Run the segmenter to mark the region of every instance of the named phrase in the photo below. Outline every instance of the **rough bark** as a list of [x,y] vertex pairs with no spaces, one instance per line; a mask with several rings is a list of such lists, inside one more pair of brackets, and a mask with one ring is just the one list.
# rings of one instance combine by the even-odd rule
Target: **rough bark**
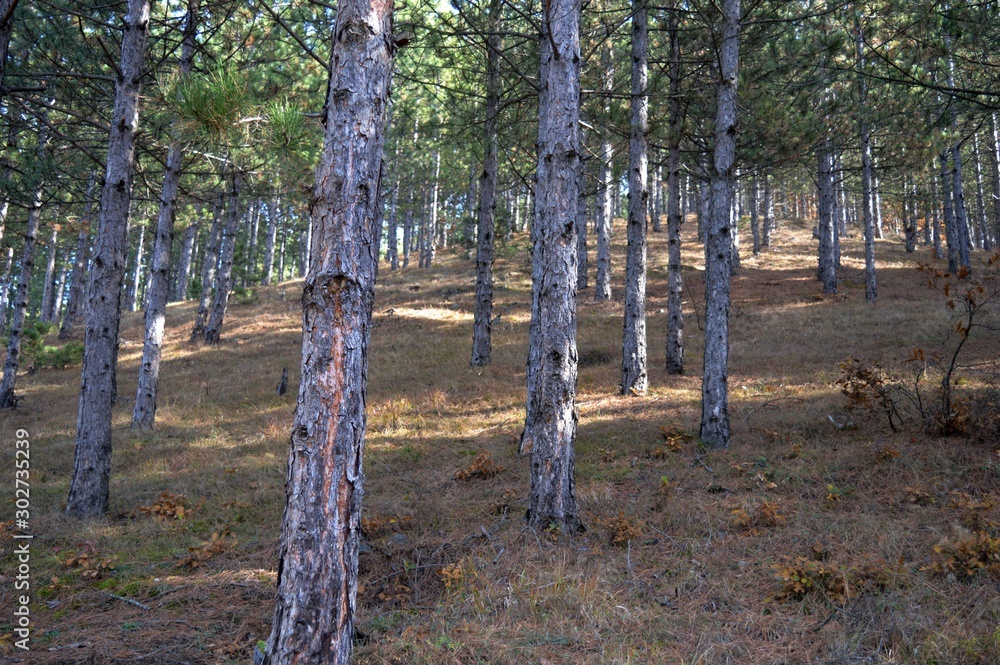
[[819,190],[818,217],[819,244],[817,277],[821,281],[824,294],[835,294],[837,290],[835,251],[834,205],[835,197],[833,178],[833,154],[831,149],[828,145],[820,149],[818,156],[818,186]]
[[715,129],[715,144],[711,177],[711,209],[707,226],[705,316],[705,342],[700,439],[711,448],[728,448],[730,437],[730,426],[728,412],[728,389],[729,321],[732,242],[729,225],[732,193],[732,176],[736,145],[736,111],[740,24],[740,0],[724,0],[722,8],[723,20]]
[[[140,365],[131,429],[135,431],[151,431],[154,426],[167,301],[168,297],[171,252],[173,241],[176,206],[183,161],[183,149],[178,137],[174,136],[168,152],[161,191],[159,209],[152,252],[142,359]],[[194,53],[198,0],[188,0],[188,5],[181,56],[178,69],[178,77],[183,80],[191,71]]]
[[[611,271],[610,256],[610,240],[612,225],[612,207],[613,173],[612,169],[613,147],[609,130],[604,128],[600,147],[599,162],[597,213],[596,217],[597,257],[595,292],[595,300],[610,300],[611,296],[610,275]],[[605,121],[610,123],[611,107],[611,96],[614,89],[614,70],[612,40],[609,33],[602,50],[601,61],[603,72],[602,89],[604,93],[603,108]]]
[[645,304],[646,296],[646,270],[648,190],[648,99],[647,95],[648,71],[648,22],[645,0],[633,0],[632,21],[631,86],[631,112],[629,156],[629,205],[627,225],[627,244],[622,363],[620,394],[643,396],[648,388],[646,324]]
[[[191,336],[191,341],[199,341],[203,339],[212,299],[213,288],[219,261],[219,253],[223,232],[223,215],[221,194],[213,204],[213,219],[203,259],[201,279],[201,291],[197,313]],[[283,264],[279,269],[279,283],[283,278]]]
[[[20,347],[27,311],[31,273],[33,268],[36,240],[43,194],[42,183],[38,183],[33,192],[31,206],[29,210],[18,282],[15,294],[13,313],[9,334],[2,380],[0,380],[0,409],[16,409],[18,399],[15,395],[16,376],[20,363]],[[38,159],[42,161],[46,148],[47,134],[43,131],[39,136],[39,143],[37,151]]]
[[681,263],[681,230],[683,219],[681,210],[680,177],[681,162],[680,147],[683,120],[680,95],[681,71],[679,37],[679,15],[676,6],[672,6],[669,21],[670,64],[668,72],[669,78],[669,96],[667,186],[668,275],[667,335],[665,368],[668,374],[679,375],[684,373],[683,319],[682,304],[683,281]]
[[275,613],[264,665],[321,664],[348,665],[354,636],[360,515],[364,484],[362,461],[366,422],[367,357],[381,222],[381,177],[393,58],[392,4],[365,0],[340,0],[334,30],[326,113],[326,135],[313,196],[314,249],[303,292],[303,328],[301,379],[289,454]]
[[126,244],[134,164],[135,135],[138,129],[140,80],[143,73],[150,12],[150,0],[129,0],[124,23],[121,58],[109,142],[106,172],[101,198],[98,233],[88,291],[89,295],[77,430],[74,469],[66,510],[71,517],[84,518],[100,516],[107,512],[111,462],[112,407],[116,396],[116,378],[121,285],[124,277]]
[[501,83],[499,66],[500,50],[502,46],[499,25],[501,7],[500,0],[491,0],[489,10],[490,29],[486,44],[487,79],[486,94],[486,112],[484,136],[485,151],[483,169],[480,179],[477,224],[476,277],[476,298],[472,349],[470,364],[474,366],[485,366],[491,362],[491,350],[494,243],[496,200],[496,189],[498,169],[498,144],[497,125],[500,101]]
[[528,525],[538,530],[553,528],[568,534],[583,529],[575,496],[575,461],[574,446],[577,422],[575,403],[577,375],[576,316],[576,212],[578,195],[580,70],[579,26],[581,6],[579,0],[550,0],[541,23],[540,50],[538,153],[535,199],[535,219],[532,228],[532,312],[530,325],[525,428],[520,439],[520,453],[529,455],[530,483],[527,517]]
[[217,271],[211,313],[205,328],[203,340],[209,344],[219,344],[231,288],[237,235],[239,230],[240,212],[239,202],[240,186],[240,175],[233,169],[228,176],[229,195],[226,213],[226,222],[223,232],[224,237],[220,247],[219,267]]

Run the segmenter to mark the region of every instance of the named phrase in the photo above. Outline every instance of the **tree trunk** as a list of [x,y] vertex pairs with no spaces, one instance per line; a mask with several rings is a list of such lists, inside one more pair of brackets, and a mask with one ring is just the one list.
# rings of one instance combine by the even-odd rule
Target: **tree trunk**
[[0,279],[0,335],[6,334],[6,324],[9,305],[9,295],[11,284],[11,276],[14,252],[13,247],[6,247],[6,260],[4,270]]
[[633,0],[632,25],[631,98],[631,123],[629,154],[629,198],[623,338],[621,394],[643,396],[648,388],[646,324],[645,304],[646,298],[646,269],[648,189],[648,99],[647,94],[648,70],[648,22],[645,0]]
[[196,218],[190,222],[184,231],[181,242],[181,247],[176,274],[175,286],[172,301],[183,301],[187,300],[196,239],[200,225],[200,218]]
[[729,316],[732,243],[729,225],[732,190],[732,175],[736,145],[736,111],[740,23],[740,0],[724,0],[722,8],[723,17],[715,133],[714,163],[710,172],[712,196],[707,233],[705,315],[705,341],[700,438],[708,446],[714,448],[728,448],[730,437],[730,426],[728,414],[728,394]]
[[[157,403],[157,396],[169,283],[170,263],[177,198],[183,162],[183,148],[176,135],[171,142],[167,158],[160,199],[160,205],[153,246],[148,303],[145,314],[145,329],[143,351],[139,372],[136,395],[131,425],[133,431],[147,432],[153,430]],[[198,0],[188,0],[182,52],[178,69],[178,77],[182,80],[190,74],[194,53]]]
[[239,199],[240,189],[240,176],[235,172],[235,168],[230,164],[229,185],[229,198],[226,214],[226,222],[223,232],[224,237],[221,244],[219,266],[217,273],[212,308],[204,333],[204,341],[209,344],[219,344],[222,328],[227,308],[232,282],[232,276],[236,244],[240,219]]
[[59,339],[67,339],[73,336],[76,328],[84,317],[83,304],[86,294],[85,290],[87,278],[90,250],[90,231],[93,207],[92,195],[97,179],[92,175],[88,182],[83,212],[78,222],[78,233],[73,268],[70,278],[70,289],[64,317],[58,334]]
[[953,273],[957,272],[959,266],[958,237],[952,190],[953,181],[949,159],[949,151],[940,153],[943,213],[943,219],[947,248],[948,272]]
[[875,225],[872,209],[873,198],[872,185],[872,163],[870,139],[870,131],[866,118],[867,86],[864,76],[865,59],[863,50],[864,46],[864,38],[859,16],[855,16],[856,37],[857,83],[859,94],[859,131],[861,146],[862,172],[862,192],[861,190],[863,224],[865,241],[865,258],[866,302],[873,304],[877,301],[877,283],[875,269]]
[[335,27],[326,110],[326,134],[312,202],[316,247],[303,290],[303,330],[301,380],[289,454],[275,613],[264,665],[319,664],[348,665],[353,641],[361,507],[364,485],[362,458],[366,424],[367,352],[378,260],[378,239],[381,223],[381,178],[393,56],[392,3],[340,0]]
[[[2,380],[0,380],[0,409],[15,409],[19,400],[15,396],[16,375],[20,365],[20,347],[27,311],[31,274],[34,262],[35,247],[43,196],[43,185],[39,181],[33,193],[31,206],[29,210],[19,277],[15,295],[13,315],[8,340]],[[47,132],[43,131],[39,133],[39,142],[36,153],[39,163],[43,161],[48,137]]]
[[904,195],[901,204],[902,220],[905,242],[905,251],[912,254],[916,248],[918,232],[918,198],[915,186],[911,187],[908,176],[904,180]]
[[586,289],[588,285],[588,268],[587,215],[587,206],[585,194],[585,166],[582,159],[578,172],[578,194],[576,219],[577,231],[577,291]]
[[[195,322],[190,339],[195,342],[204,339],[206,323],[209,315],[216,272],[219,261],[219,254],[223,231],[223,215],[221,195],[219,195],[213,205],[213,221],[211,226],[203,260],[201,280],[201,293]],[[279,272],[279,283],[283,277],[283,265]]]
[[272,282],[272,276],[274,265],[276,243],[280,208],[277,199],[274,199],[268,207],[268,217],[267,238],[265,248],[264,262],[262,269],[262,285],[270,285]]
[[0,0],[0,105],[5,105],[5,101],[7,88],[4,76],[6,63],[9,49],[9,45],[13,31],[13,14],[18,4],[19,0]]
[[390,265],[390,269],[395,272],[398,268],[398,234],[397,219],[398,197],[399,186],[398,183],[392,189],[392,193],[390,205],[386,244],[386,258]]
[[56,280],[55,295],[51,312],[51,320],[54,324],[59,322],[65,290],[65,286],[68,278],[69,271],[68,260],[68,251],[64,253],[59,274]]
[[527,518],[528,526],[539,531],[554,529],[567,534],[583,529],[575,496],[575,461],[574,446],[577,422],[575,403],[577,377],[576,314],[576,213],[578,197],[580,69],[579,27],[581,7],[579,0],[551,0],[541,21],[539,95],[538,158],[536,174],[535,219],[532,228],[532,312],[530,325],[525,427],[520,440],[520,454],[529,455],[530,483]]
[[992,203],[993,231],[996,244],[1000,246],[1000,129],[997,122],[996,113],[992,113],[990,117],[989,144],[989,162],[991,170],[992,188]]
[[138,300],[141,286],[143,250],[145,226],[141,224],[138,228],[138,237],[136,241],[136,252],[134,259],[132,274],[128,286],[126,297],[126,310],[132,313],[138,309]]
[[52,311],[55,301],[55,286],[56,268],[58,249],[58,225],[53,225],[48,244],[48,255],[44,280],[43,285],[43,292],[40,315],[41,322],[53,322]]
[[413,217],[412,213],[413,199],[413,189],[411,185],[409,192],[408,203],[404,216],[403,237],[403,255],[402,268],[408,267],[413,237]]
[[71,517],[84,518],[100,516],[107,512],[111,462],[112,407],[116,396],[116,378],[121,286],[124,278],[126,245],[134,164],[134,148],[139,116],[139,86],[145,63],[145,49],[150,19],[150,0],[128,0],[113,117],[110,133],[106,173],[101,199],[98,234],[91,271],[77,432],[74,470],[66,511]]
[[818,206],[819,220],[818,224],[819,234],[819,244],[817,277],[821,281],[824,294],[835,294],[837,290],[837,283],[834,250],[835,252],[834,205],[833,163],[832,148],[828,144],[820,149],[818,156],[818,176],[819,198]]
[[491,362],[491,345],[494,244],[497,176],[498,172],[498,142],[497,127],[501,89],[499,61],[502,46],[499,26],[501,9],[500,0],[491,0],[489,8],[489,32],[486,44],[487,77],[486,86],[486,112],[484,138],[485,152],[483,170],[480,180],[477,229],[476,278],[476,298],[472,350],[470,364],[474,366],[485,366]]
[[[610,275],[611,271],[610,256],[610,239],[612,227],[613,151],[610,132],[605,125],[602,129],[602,136],[599,160],[597,211],[596,219],[597,253],[596,280],[594,298],[598,301],[611,299]],[[603,71],[603,117],[606,124],[611,123],[611,97],[614,90],[614,66],[611,35],[609,26],[600,60]]]
[[755,172],[749,183],[749,201],[750,227],[752,239],[752,251],[754,257],[758,257],[760,253],[761,243],[760,231],[759,208],[758,203],[759,183]]
[[770,247],[772,235],[774,228],[774,213],[771,188],[770,185],[770,176],[765,173],[763,184],[763,216],[762,247]]
[[[932,238],[934,249],[934,259],[941,259],[945,258],[945,254],[942,248],[941,237],[941,226],[942,204],[945,197],[942,197],[938,189],[938,177],[932,163],[931,172],[931,192],[932,204],[931,208],[932,220]],[[943,205],[945,209],[951,203]]]
[[681,71],[679,37],[679,14],[675,3],[670,8],[669,29],[670,56],[669,75],[669,107],[667,187],[668,267],[668,290],[666,360],[665,367],[668,374],[679,375],[684,373],[683,323],[682,301],[683,282],[681,260],[681,230],[683,219],[681,210],[680,177],[681,162],[680,147],[683,120],[680,95]]

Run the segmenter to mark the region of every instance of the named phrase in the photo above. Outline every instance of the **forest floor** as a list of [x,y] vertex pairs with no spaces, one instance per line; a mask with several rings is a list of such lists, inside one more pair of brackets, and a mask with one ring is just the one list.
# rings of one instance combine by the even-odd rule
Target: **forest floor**
[[[357,663],[522,663],[1000,663],[1000,448],[997,397],[1000,332],[976,328],[963,351],[955,381],[963,433],[945,437],[922,424],[906,398],[920,349],[927,361],[956,347],[956,316],[916,262],[932,262],[929,248],[908,256],[897,239],[878,242],[879,304],[865,304],[861,239],[845,238],[840,294],[822,297],[815,275],[815,242],[804,224],[786,223],[758,259],[746,257],[733,283],[730,382],[732,446],[714,452],[698,446],[703,259],[689,236],[684,255],[686,376],[665,374],[666,234],[650,234],[648,294],[650,392],[644,397],[619,397],[623,232],[614,248],[614,301],[595,303],[592,286],[579,294],[579,429],[576,444],[576,487],[587,532],[575,537],[524,529],[528,463],[516,453],[523,417],[530,292],[527,239],[518,237],[497,261],[493,364],[469,368],[475,265],[458,251],[440,251],[433,269],[381,270],[371,342],[364,524],[368,541],[360,556]],[[288,441],[297,391],[301,281],[247,292],[232,302],[219,347],[188,343],[194,304],[170,305],[156,432],[138,437],[128,432],[143,334],[140,314],[126,315],[121,335],[110,516],[83,524],[62,515],[72,469],[80,368],[48,369],[18,378],[19,409],[0,414],[2,521],[14,515],[14,433],[23,428],[31,441],[31,653],[13,649],[14,524],[0,526],[0,661],[31,663],[250,663],[253,646],[268,637],[273,604]],[[894,432],[879,399],[851,410],[839,383],[851,358],[856,387],[878,388],[903,419]],[[933,405],[937,373],[932,368],[920,394]],[[274,391],[284,366],[290,371],[289,392],[281,398]],[[982,322],[1000,322],[996,309],[982,312]]]

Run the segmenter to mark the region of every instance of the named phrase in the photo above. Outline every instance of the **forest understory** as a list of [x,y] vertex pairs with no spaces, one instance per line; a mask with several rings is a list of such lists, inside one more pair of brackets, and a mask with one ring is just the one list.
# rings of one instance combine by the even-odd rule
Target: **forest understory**
[[[945,436],[910,407],[917,362],[928,361],[920,396],[932,400],[940,375],[932,368],[937,353],[947,360],[956,343],[957,314],[917,262],[945,268],[925,246],[908,255],[899,239],[877,242],[879,304],[866,305],[862,238],[844,238],[839,294],[822,297],[811,230],[806,224],[783,220],[760,257],[746,255],[733,283],[729,375],[732,442],[728,451],[699,446],[704,260],[691,217],[684,227],[686,376],[668,376],[663,369],[666,328],[666,234],[650,233],[648,292],[650,389],[644,397],[620,397],[624,232],[615,235],[613,301],[594,302],[592,286],[578,294],[579,389],[576,482],[586,533],[573,536],[524,528],[528,464],[516,451],[523,422],[531,279],[528,239],[517,236],[498,256],[492,365],[469,367],[475,266],[460,248],[441,252],[432,269],[380,270],[371,338],[362,551],[354,661],[361,663],[691,663],[1000,663],[1000,423],[999,312],[986,309],[961,353],[953,381],[958,424]],[[63,515],[72,470],[80,371],[78,366],[21,376],[19,408],[0,413],[0,436],[7,442],[22,428],[31,439],[33,626],[30,654],[13,650],[13,624],[0,622],[0,660],[14,663],[251,663],[253,647],[271,631],[289,436],[298,386],[302,282],[295,281],[245,292],[231,302],[223,342],[212,347],[188,342],[195,302],[169,305],[156,430],[143,436],[128,432],[143,334],[141,314],[125,314],[122,325],[109,518],[81,522]],[[10,602],[13,523],[0,516],[3,606]],[[14,497],[12,472],[0,478],[4,506]],[[289,371],[289,391],[275,395],[283,367]],[[3,468],[12,470],[14,450],[3,447]]]

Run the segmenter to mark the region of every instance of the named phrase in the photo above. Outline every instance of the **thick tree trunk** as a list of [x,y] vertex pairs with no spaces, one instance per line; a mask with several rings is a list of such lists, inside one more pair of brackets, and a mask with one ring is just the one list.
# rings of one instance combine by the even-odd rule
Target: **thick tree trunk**
[[[611,296],[610,275],[611,271],[610,256],[610,239],[612,227],[613,147],[609,130],[604,128],[600,147],[596,221],[597,257],[595,292],[595,300],[610,300]],[[614,88],[614,67],[610,27],[606,38],[601,57],[601,64],[603,71],[602,89],[604,94],[603,105],[605,123],[610,123],[611,107],[611,98]]]
[[529,455],[530,483],[527,518],[529,526],[540,531],[553,528],[568,534],[583,529],[575,496],[575,461],[574,446],[577,422],[575,403],[577,377],[576,314],[576,214],[578,193],[580,72],[579,26],[581,7],[579,0],[550,0],[541,23],[540,50],[538,156],[536,176],[535,219],[532,228],[532,312],[529,334],[526,417],[520,444],[520,454]]
[[631,122],[629,156],[629,197],[623,337],[621,394],[643,396],[648,388],[646,324],[645,304],[646,296],[646,269],[648,189],[648,99],[647,95],[648,69],[648,22],[645,0],[633,0],[632,23],[631,100]]
[[93,207],[92,195],[96,182],[96,178],[92,176],[88,182],[83,212],[78,222],[78,233],[73,268],[70,278],[70,288],[65,313],[59,333],[59,339],[68,339],[74,335],[76,327],[81,323],[84,316],[84,303],[90,252],[90,231]]
[[670,48],[669,83],[670,99],[669,108],[667,185],[668,275],[667,340],[665,368],[668,374],[679,375],[684,374],[683,317],[682,308],[683,282],[681,260],[681,230],[683,219],[681,210],[680,177],[681,162],[680,147],[683,120],[680,95],[681,71],[679,37],[679,15],[676,5],[672,5],[669,20],[669,38]]
[[485,149],[483,171],[480,179],[477,229],[476,276],[476,298],[472,349],[470,364],[474,366],[485,366],[491,362],[491,344],[494,244],[497,176],[498,172],[498,131],[497,126],[501,89],[499,61],[502,46],[499,26],[501,7],[500,0],[491,0],[489,8],[489,21],[490,29],[486,44],[487,79],[484,141]]
[[[34,262],[35,247],[43,196],[42,183],[38,183],[33,193],[31,206],[29,210],[19,277],[15,295],[13,315],[8,340],[2,380],[0,380],[0,409],[11,409],[16,408],[18,400],[15,395],[16,376],[20,363],[20,347],[27,311],[31,274]],[[39,144],[37,149],[38,161],[42,161],[46,149],[47,133],[43,131],[39,135]]]
[[367,383],[367,355],[378,258],[378,239],[381,222],[381,176],[393,56],[392,3],[340,0],[334,32],[326,115],[326,134],[312,202],[315,249],[303,292],[302,376],[290,447],[275,614],[264,665],[348,665],[353,641],[361,507],[364,485],[362,461],[366,422],[364,409]]
[[204,341],[209,344],[219,344],[232,284],[232,278],[236,244],[240,219],[239,197],[240,191],[240,176],[233,169],[229,175],[229,198],[226,213],[226,223],[223,231],[224,237],[221,244],[219,266],[217,273],[211,312],[204,333]]
[[[144,343],[131,426],[132,431],[149,431],[153,430],[157,403],[158,385],[169,283],[170,263],[177,198],[183,162],[183,147],[175,136],[169,148],[160,198],[160,205],[151,260],[151,271],[145,320]],[[178,72],[179,79],[187,77],[191,70],[194,53],[198,0],[189,0],[184,31],[184,38]]]
[[835,294],[837,290],[837,283],[835,257],[834,201],[833,168],[833,157],[832,150],[828,144],[820,149],[818,156],[818,176],[819,198],[818,206],[819,220],[818,224],[819,236],[819,244],[817,276],[823,287],[823,294]]
[[725,0],[722,7],[723,21],[715,130],[715,146],[711,180],[712,200],[707,232],[705,315],[705,341],[700,438],[708,446],[714,448],[728,448],[730,437],[730,426],[728,414],[728,390],[729,320],[732,241],[729,225],[732,193],[732,174],[736,148],[737,90],[740,29],[740,0]]
[[78,518],[96,517],[107,513],[111,462],[112,407],[116,396],[116,377],[121,288],[125,269],[125,255],[134,165],[134,149],[139,116],[139,86],[145,63],[145,49],[150,19],[150,0],[129,0],[124,25],[121,60],[109,141],[106,173],[101,199],[98,234],[88,292],[89,296],[73,476],[66,508],[68,514]]
[[[220,246],[223,233],[223,215],[221,194],[213,204],[213,219],[204,255],[201,276],[201,291],[195,323],[190,337],[191,341],[200,341],[204,338],[206,323],[208,319],[216,273],[218,267]],[[283,265],[279,270],[279,283],[283,277]]]
[[53,225],[48,244],[48,254],[43,285],[43,293],[39,320],[46,323],[54,321],[52,312],[55,302],[55,287],[56,269],[58,250],[58,225]]

